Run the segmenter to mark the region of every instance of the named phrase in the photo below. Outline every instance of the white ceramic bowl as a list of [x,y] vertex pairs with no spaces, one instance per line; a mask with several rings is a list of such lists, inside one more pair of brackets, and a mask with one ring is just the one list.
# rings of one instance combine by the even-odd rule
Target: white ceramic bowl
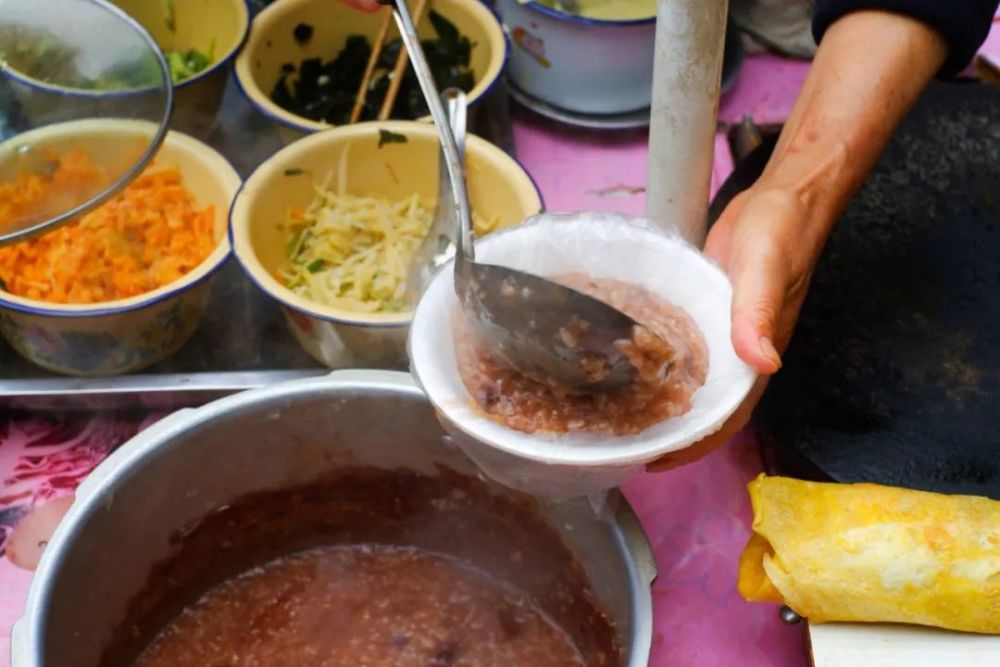
[[649,223],[613,214],[541,214],[517,228],[497,232],[477,244],[477,260],[508,266],[545,276],[584,272],[591,276],[612,278],[635,284],[685,310],[698,325],[710,351],[707,382],[694,393],[691,408],[686,414],[652,425],[637,435],[625,436],[592,433],[528,434],[512,430],[489,418],[476,404],[461,381],[455,357],[455,342],[449,321],[459,306],[454,292],[452,264],[444,268],[430,285],[414,314],[409,341],[412,371],[443,418],[444,427],[489,476],[512,487],[542,495],[561,497],[599,492],[619,485],[660,456],[690,445],[717,430],[746,397],[756,377],[754,371],[737,357],[730,339],[731,286],[724,272],[675,234],[662,233]]
[[535,2],[523,4],[517,0],[497,0],[497,8],[512,43],[509,76],[515,86],[525,93],[553,106],[573,112],[591,114],[618,114],[641,110],[650,106],[653,76],[655,17],[625,21],[609,21],[585,18],[564,13]]

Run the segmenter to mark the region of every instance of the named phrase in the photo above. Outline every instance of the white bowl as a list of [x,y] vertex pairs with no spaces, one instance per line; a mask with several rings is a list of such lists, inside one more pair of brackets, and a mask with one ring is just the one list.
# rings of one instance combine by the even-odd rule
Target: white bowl
[[648,222],[613,214],[586,213],[582,214],[542,214],[531,219],[523,226],[494,233],[477,245],[477,259],[543,275],[584,272],[592,276],[612,278],[636,284],[686,310],[704,335],[710,355],[707,382],[694,393],[690,412],[654,425],[631,437],[592,433],[528,434],[512,430],[489,418],[476,404],[459,377],[450,319],[458,304],[453,288],[453,272],[450,264],[436,276],[415,311],[408,345],[413,373],[441,415],[444,426],[487,475],[510,486],[542,495],[567,496],[600,492],[619,485],[658,457],[688,446],[717,431],[747,395],[756,377],[754,371],[737,357],[730,338],[731,286],[724,272],[676,235],[659,231]]
[[553,106],[573,112],[592,114],[618,114],[637,111],[651,106],[656,16],[637,20],[612,21],[586,18],[561,12],[536,2],[523,3],[519,0],[497,0],[497,9],[512,44],[509,74],[512,81],[521,91]]

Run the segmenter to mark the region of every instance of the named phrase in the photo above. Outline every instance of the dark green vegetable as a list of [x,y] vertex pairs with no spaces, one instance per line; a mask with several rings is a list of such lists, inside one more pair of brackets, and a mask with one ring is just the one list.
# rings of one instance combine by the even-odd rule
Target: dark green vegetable
[[193,49],[185,52],[175,51],[165,53],[173,82],[180,83],[192,77],[206,69],[212,62],[214,43],[207,54]]
[[284,171],[284,176],[297,176],[303,174],[304,170],[300,168],[295,167],[289,168]]
[[378,147],[381,148],[388,143],[407,143],[408,141],[407,137],[402,134],[396,133],[383,129],[379,129],[379,140]]
[[305,23],[298,23],[293,31],[293,36],[296,41],[301,44],[307,42],[312,37],[314,30],[313,26]]
[[316,259],[311,262],[306,266],[306,270],[310,273],[315,273],[321,270],[325,265],[325,261],[322,259]]
[[[272,101],[292,113],[314,120],[340,125],[348,122],[372,47],[368,39],[360,35],[352,35],[335,59],[324,63],[320,58],[304,59],[297,67],[290,62],[283,65],[282,72],[271,94]],[[438,89],[457,87],[469,93],[475,84],[474,76],[469,66],[473,44],[446,18],[432,10],[428,16],[437,37],[421,41]],[[379,54],[361,115],[362,121],[376,118],[388,89],[389,77],[402,47],[401,41],[397,39],[387,43]],[[415,119],[427,114],[428,110],[411,64],[407,70],[389,117],[400,119]]]
[[176,30],[175,13],[173,0],[163,0],[163,4],[165,23],[170,32],[175,32]]

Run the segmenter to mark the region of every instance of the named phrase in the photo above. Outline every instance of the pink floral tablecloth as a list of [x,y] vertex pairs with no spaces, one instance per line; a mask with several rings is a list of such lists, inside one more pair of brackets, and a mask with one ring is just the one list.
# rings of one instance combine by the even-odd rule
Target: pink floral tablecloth
[[[669,473],[642,475],[625,488],[649,535],[658,560],[659,578],[654,587],[655,635],[651,664],[655,667],[801,667],[808,662],[801,628],[780,623],[777,607],[744,603],[735,589],[738,556],[748,536],[751,514],[744,485],[762,469],[756,443],[744,434],[696,464]],[[159,416],[109,413],[56,417],[0,412],[0,549],[17,521],[34,507],[70,492],[109,453]],[[643,214],[647,140],[643,132],[613,136],[562,129],[522,114],[516,119],[515,138],[520,159],[537,180],[550,210],[614,210],[635,214]],[[767,55],[749,57],[736,83],[719,110],[722,122],[736,122],[747,112],[759,123],[775,123],[785,119],[808,69],[805,64]],[[9,630],[22,611],[32,573],[15,567],[7,558],[0,558],[0,665],[8,664]],[[717,137],[713,192],[732,169],[732,159],[723,136]],[[994,55],[999,46],[995,31],[989,47]]]

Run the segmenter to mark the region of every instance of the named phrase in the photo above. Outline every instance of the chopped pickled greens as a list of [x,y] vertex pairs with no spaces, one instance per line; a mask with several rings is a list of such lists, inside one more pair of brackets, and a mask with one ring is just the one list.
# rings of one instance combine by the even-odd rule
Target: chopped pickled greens
[[408,139],[404,134],[396,133],[383,129],[379,129],[379,140],[378,147],[381,148],[386,144],[391,143],[407,143]]
[[165,53],[173,82],[180,83],[196,75],[206,69],[212,62],[213,45],[208,54],[193,49],[186,51],[171,51]]

